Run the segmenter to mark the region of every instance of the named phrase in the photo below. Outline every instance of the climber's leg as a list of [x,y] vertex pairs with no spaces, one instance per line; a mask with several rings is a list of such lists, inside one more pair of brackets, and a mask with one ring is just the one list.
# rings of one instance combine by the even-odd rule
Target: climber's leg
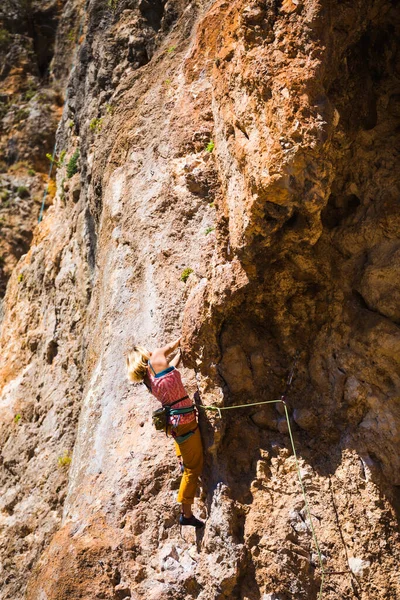
[[175,447],[175,452],[178,459],[179,464],[180,468],[180,472],[183,473],[184,471],[184,467],[182,462],[182,458],[180,448],[176,441],[174,441]]
[[[182,436],[194,430],[194,433],[184,442],[178,445],[175,441],[175,452],[178,458],[181,457],[184,469],[177,500],[182,506],[182,512],[179,521],[181,525],[190,525],[199,528],[203,527],[204,523],[196,518],[192,513],[192,506],[197,488],[198,480],[203,468],[203,450],[200,432],[196,421],[176,427],[173,432],[177,436]],[[171,433],[170,427],[168,432]]]
[[178,495],[178,502],[182,504],[182,507],[185,517],[189,517],[192,515],[191,506],[193,504],[200,474],[201,476],[203,465],[203,450],[200,432],[198,427],[194,434],[190,436],[187,440],[180,445],[181,454],[184,467],[184,471],[181,482]]

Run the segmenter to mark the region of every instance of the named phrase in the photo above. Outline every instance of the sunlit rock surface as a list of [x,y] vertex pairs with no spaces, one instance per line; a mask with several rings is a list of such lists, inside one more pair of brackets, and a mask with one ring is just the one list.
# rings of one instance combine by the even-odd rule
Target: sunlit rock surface
[[[57,135],[66,160],[57,170],[57,193],[7,286],[1,335],[1,505],[2,599],[61,600],[65,598],[303,600],[317,599],[322,575],[281,404],[224,412],[223,419],[200,408],[200,421],[206,452],[206,465],[195,513],[207,520],[203,535],[178,528],[175,499],[180,477],[170,440],[152,430],[150,415],[156,404],[144,389],[127,384],[123,353],[133,341],[152,347],[184,333],[185,378],[191,395],[199,389],[202,405],[230,406],[280,398],[295,352],[300,351],[296,371],[287,399],[299,463],[326,572],[323,599],[395,599],[400,595],[398,568],[400,339],[398,307],[399,169],[399,13],[390,1],[350,2],[333,7],[327,1],[240,2],[124,1],[93,0],[87,4],[80,48],[66,92],[68,99]],[[77,174],[68,178],[67,165],[78,148]],[[53,58],[66,78],[61,55]],[[190,268],[186,283],[180,276]]]

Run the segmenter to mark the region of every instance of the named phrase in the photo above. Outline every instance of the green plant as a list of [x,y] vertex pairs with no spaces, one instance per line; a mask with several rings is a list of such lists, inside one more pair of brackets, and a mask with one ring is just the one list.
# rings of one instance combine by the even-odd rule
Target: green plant
[[6,115],[10,108],[11,104],[9,101],[0,101],[0,118],[2,118]]
[[172,46],[167,49],[167,53],[170,54],[176,50],[176,46]]
[[114,107],[110,104],[106,104],[106,113],[112,115],[114,114]]
[[116,10],[118,5],[119,0],[107,0],[107,6],[113,10]]
[[28,175],[33,176],[37,173],[36,172],[33,168],[28,168]]
[[193,269],[189,267],[186,267],[182,272],[180,278],[185,284],[190,275],[193,271]]
[[32,99],[35,96],[36,92],[34,89],[30,88],[25,93],[24,97],[26,101],[28,101]]
[[19,283],[23,281],[23,275],[24,274],[20,273],[17,278],[17,280]]
[[68,162],[66,171],[67,173],[67,178],[72,178],[75,173],[77,173],[78,169],[77,164],[79,158],[80,152],[79,154],[79,149],[76,149],[74,153]]
[[10,33],[6,30],[4,29],[0,29],[0,48],[5,49],[8,44],[10,41],[11,37]]
[[46,153],[46,158],[52,163],[56,165],[56,167],[58,167],[60,166],[60,162],[51,154],[50,153]]
[[205,231],[205,235],[207,235],[213,231],[215,230],[215,228],[211,226],[210,226],[208,227],[207,227]]
[[93,118],[91,121],[89,126],[91,131],[98,132],[101,130],[103,121],[103,118]]
[[210,153],[214,151],[215,145],[213,140],[210,140],[208,144],[207,143],[206,151]]
[[75,40],[76,34],[74,30],[72,30],[68,32],[67,37],[69,41],[74,42]]
[[70,120],[68,124],[68,126],[71,130],[74,126],[74,121],[72,120]]
[[215,208],[215,203],[213,202],[211,202],[207,205],[211,208]]
[[166,86],[169,86],[171,83],[171,79],[166,79],[164,82]]
[[59,156],[59,163],[61,166],[64,162],[64,161],[66,154],[66,150],[64,150],[66,149],[62,150]]
[[70,465],[72,460],[72,458],[65,450],[63,456],[59,456],[57,460],[59,467],[65,467]]
[[19,413],[14,416],[14,423],[18,424],[20,421],[22,417]]
[[0,199],[2,203],[6,201],[9,197],[10,194],[9,190],[4,189],[0,191]]
[[18,123],[21,121],[26,119],[29,115],[29,110],[25,109],[19,109],[15,115],[15,117],[14,121]]
[[27,187],[23,186],[19,186],[16,191],[17,191],[17,195],[21,198],[27,197],[31,194],[30,193]]

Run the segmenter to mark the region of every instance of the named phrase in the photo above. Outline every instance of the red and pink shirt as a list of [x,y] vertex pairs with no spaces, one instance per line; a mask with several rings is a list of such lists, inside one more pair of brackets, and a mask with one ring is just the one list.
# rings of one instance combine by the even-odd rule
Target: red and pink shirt
[[[188,395],[186,390],[182,382],[180,373],[174,366],[154,375],[149,366],[148,375],[151,385],[151,393],[160,401],[163,406],[167,406],[171,404],[175,401]],[[188,423],[196,420],[194,411],[187,414],[175,415],[170,415],[170,424],[174,427]],[[173,409],[188,407],[193,406],[193,401],[188,397],[181,402],[174,404]]]

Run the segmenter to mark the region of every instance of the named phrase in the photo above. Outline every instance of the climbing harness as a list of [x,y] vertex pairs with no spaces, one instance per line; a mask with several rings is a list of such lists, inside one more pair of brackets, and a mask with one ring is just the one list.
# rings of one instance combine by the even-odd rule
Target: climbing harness
[[172,429],[171,434],[174,439],[178,444],[178,445],[182,444],[193,435],[198,428],[198,424],[194,429],[181,436],[177,436],[176,433]]
[[279,399],[225,407],[196,405],[200,409],[214,411],[218,412],[219,417],[222,418],[222,411],[227,410],[232,410],[267,404],[274,404],[279,403],[283,405],[285,416],[287,422],[288,430],[297,472],[297,474],[307,514],[310,524],[310,528],[316,551],[321,572],[321,582],[317,600],[321,600],[325,577],[327,575],[336,573],[334,572],[326,572],[323,564],[321,552],[313,524],[311,514],[298,460],[293,437],[288,410],[286,402],[286,398],[292,384],[295,370],[300,352],[297,350],[286,382],[285,390]]
[[171,409],[172,406],[179,403],[188,398],[188,394],[170,404],[156,410],[152,414],[152,418],[153,424],[156,430],[159,431],[165,430],[166,436],[168,433],[168,429],[170,415],[171,416],[186,414],[196,411],[194,405],[187,407],[179,408],[175,409]]

